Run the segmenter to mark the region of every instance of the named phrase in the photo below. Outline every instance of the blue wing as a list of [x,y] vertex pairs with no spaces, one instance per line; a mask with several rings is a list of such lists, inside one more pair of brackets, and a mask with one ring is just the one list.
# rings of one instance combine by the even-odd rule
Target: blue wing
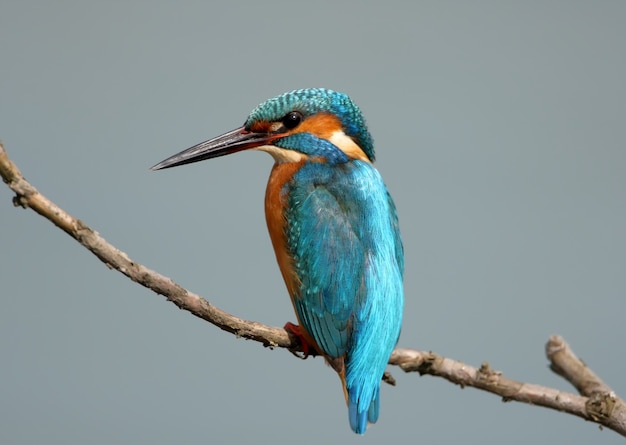
[[380,381],[388,359],[398,339],[402,317],[403,297],[402,285],[403,255],[395,207],[377,170],[369,163],[357,160],[341,164],[307,163],[296,174],[293,181],[288,185],[287,242],[300,283],[299,291],[293,298],[299,321],[326,355],[336,358],[345,357],[345,381],[348,394],[351,425],[356,432],[364,432],[368,421],[375,422],[378,416],[378,396]]

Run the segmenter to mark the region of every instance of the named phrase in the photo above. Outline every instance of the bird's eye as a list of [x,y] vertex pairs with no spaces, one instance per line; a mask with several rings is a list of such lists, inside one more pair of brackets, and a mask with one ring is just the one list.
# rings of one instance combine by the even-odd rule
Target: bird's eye
[[303,118],[303,114],[297,111],[291,111],[283,117],[282,122],[284,126],[288,129],[292,129],[299,125]]

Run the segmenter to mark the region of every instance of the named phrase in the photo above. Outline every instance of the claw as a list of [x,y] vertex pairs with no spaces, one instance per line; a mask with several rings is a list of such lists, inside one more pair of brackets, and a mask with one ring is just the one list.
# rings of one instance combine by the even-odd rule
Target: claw
[[316,350],[314,345],[310,343],[302,332],[302,328],[298,325],[288,322],[284,325],[284,329],[297,338],[300,344],[302,350],[303,356],[300,355],[296,352],[292,351],[292,353],[300,358],[305,359],[309,356],[317,356],[318,354]]

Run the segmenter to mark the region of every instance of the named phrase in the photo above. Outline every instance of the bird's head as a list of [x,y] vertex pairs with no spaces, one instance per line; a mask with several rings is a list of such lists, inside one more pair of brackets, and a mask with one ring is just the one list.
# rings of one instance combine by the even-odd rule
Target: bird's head
[[262,150],[271,154],[277,162],[296,162],[309,159],[338,164],[355,158],[370,162],[374,161],[373,141],[360,110],[347,95],[327,89],[301,89],[286,93],[263,102],[250,113],[243,126],[217,137],[196,145],[169,158],[152,167],[152,171],[195,162],[250,149]]

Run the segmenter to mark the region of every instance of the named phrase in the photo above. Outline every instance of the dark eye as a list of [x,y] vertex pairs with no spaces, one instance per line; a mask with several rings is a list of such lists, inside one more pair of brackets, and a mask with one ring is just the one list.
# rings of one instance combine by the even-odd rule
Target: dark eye
[[299,125],[303,118],[303,114],[297,111],[291,111],[283,117],[282,122],[284,126],[288,129],[292,129]]

